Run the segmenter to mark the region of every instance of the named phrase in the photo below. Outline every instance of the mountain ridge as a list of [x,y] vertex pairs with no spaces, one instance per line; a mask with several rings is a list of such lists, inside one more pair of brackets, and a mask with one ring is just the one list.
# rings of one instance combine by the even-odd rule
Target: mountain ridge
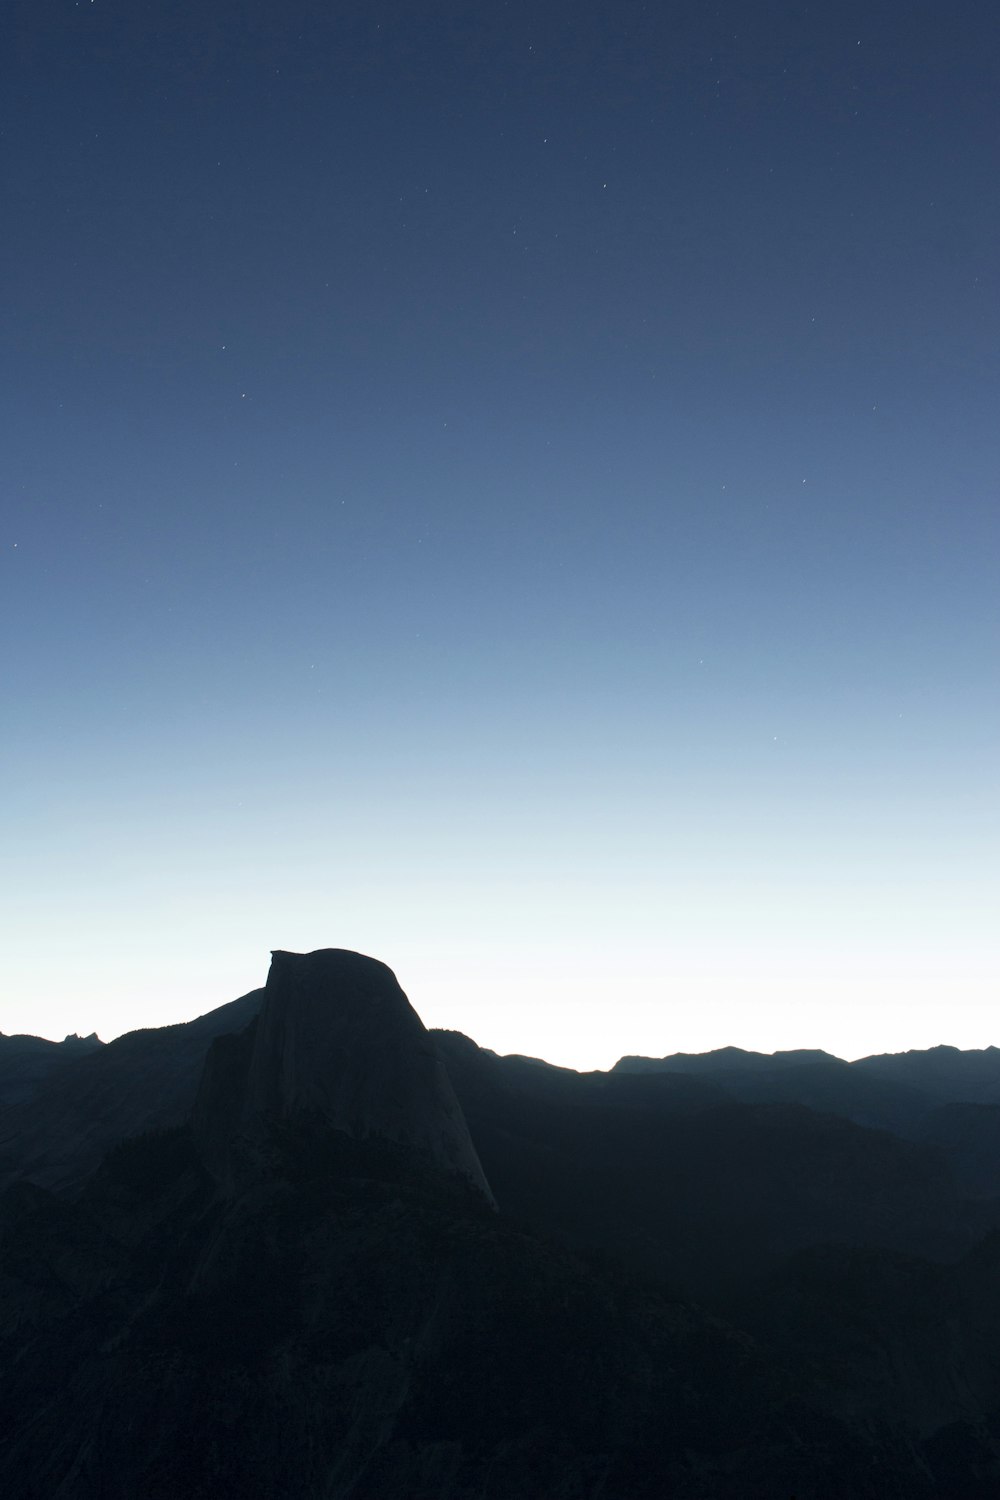
[[[500,1057],[459,1032],[426,1032],[386,965],[337,949],[296,956],[276,950],[267,986],[178,1027],[132,1033],[33,1079],[31,1096],[0,1114],[7,1180],[0,1207],[0,1486],[28,1500],[175,1500],[501,1500],[756,1500],[794,1493],[801,1500],[996,1500],[1000,1493],[1000,1198],[990,1194],[994,1106],[939,1103],[939,1091],[967,1065],[934,1057],[929,1091],[825,1057],[788,1064],[582,1074],[521,1056]],[[907,1119],[920,1139],[817,1106],[830,1104]]]

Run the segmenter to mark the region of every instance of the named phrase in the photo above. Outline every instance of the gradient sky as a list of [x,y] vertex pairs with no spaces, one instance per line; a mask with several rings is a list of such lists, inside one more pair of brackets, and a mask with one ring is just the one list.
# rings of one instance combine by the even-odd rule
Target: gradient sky
[[2,68],[2,359],[3,983],[0,1029],[56,1036],[186,1020],[263,982],[270,948],[356,947],[390,963],[427,1024],[459,1028],[486,1046],[603,1068],[625,1052],[821,1046],[840,1054],[1000,1042],[997,1014],[1000,33],[990,4],[638,3],[634,0],[427,1],[7,0]]

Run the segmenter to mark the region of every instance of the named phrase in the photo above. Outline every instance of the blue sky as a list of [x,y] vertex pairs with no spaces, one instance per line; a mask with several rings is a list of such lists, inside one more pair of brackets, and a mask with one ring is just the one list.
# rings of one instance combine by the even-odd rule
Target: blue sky
[[9,924],[3,1031],[117,1031],[189,1017],[263,981],[269,948],[356,947],[390,962],[428,1024],[454,1025],[490,1047],[601,1067],[625,1052],[818,1045],[843,1054],[996,1041],[997,627],[997,34],[984,5],[810,11],[782,0],[759,7],[530,6],[315,6],[74,4],[16,5],[1,141],[11,233],[5,237],[2,609],[7,804],[0,881]]

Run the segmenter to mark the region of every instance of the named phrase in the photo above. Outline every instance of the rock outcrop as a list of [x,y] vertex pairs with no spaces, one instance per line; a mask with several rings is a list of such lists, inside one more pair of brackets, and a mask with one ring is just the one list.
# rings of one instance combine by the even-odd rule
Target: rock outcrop
[[381,1138],[413,1149],[445,1170],[462,1175],[492,1202],[492,1196],[443,1062],[431,1038],[387,965],[348,950],[328,949],[305,954],[274,951],[260,1013],[241,1036],[216,1039],[209,1052],[194,1112],[195,1132],[205,1159],[217,1177],[229,1175],[231,1141],[258,1132],[260,1125],[309,1117],[354,1139]]

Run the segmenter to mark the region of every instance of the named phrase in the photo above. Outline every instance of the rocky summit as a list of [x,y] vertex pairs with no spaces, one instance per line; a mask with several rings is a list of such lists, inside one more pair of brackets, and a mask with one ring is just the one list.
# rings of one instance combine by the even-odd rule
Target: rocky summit
[[194,1113],[196,1134],[207,1160],[225,1176],[231,1165],[230,1142],[278,1122],[309,1118],[358,1141],[377,1137],[414,1150],[443,1169],[461,1174],[492,1202],[492,1196],[441,1056],[388,966],[349,950],[327,949],[305,954],[274,951],[260,1014],[242,1036],[217,1038],[210,1047]]

